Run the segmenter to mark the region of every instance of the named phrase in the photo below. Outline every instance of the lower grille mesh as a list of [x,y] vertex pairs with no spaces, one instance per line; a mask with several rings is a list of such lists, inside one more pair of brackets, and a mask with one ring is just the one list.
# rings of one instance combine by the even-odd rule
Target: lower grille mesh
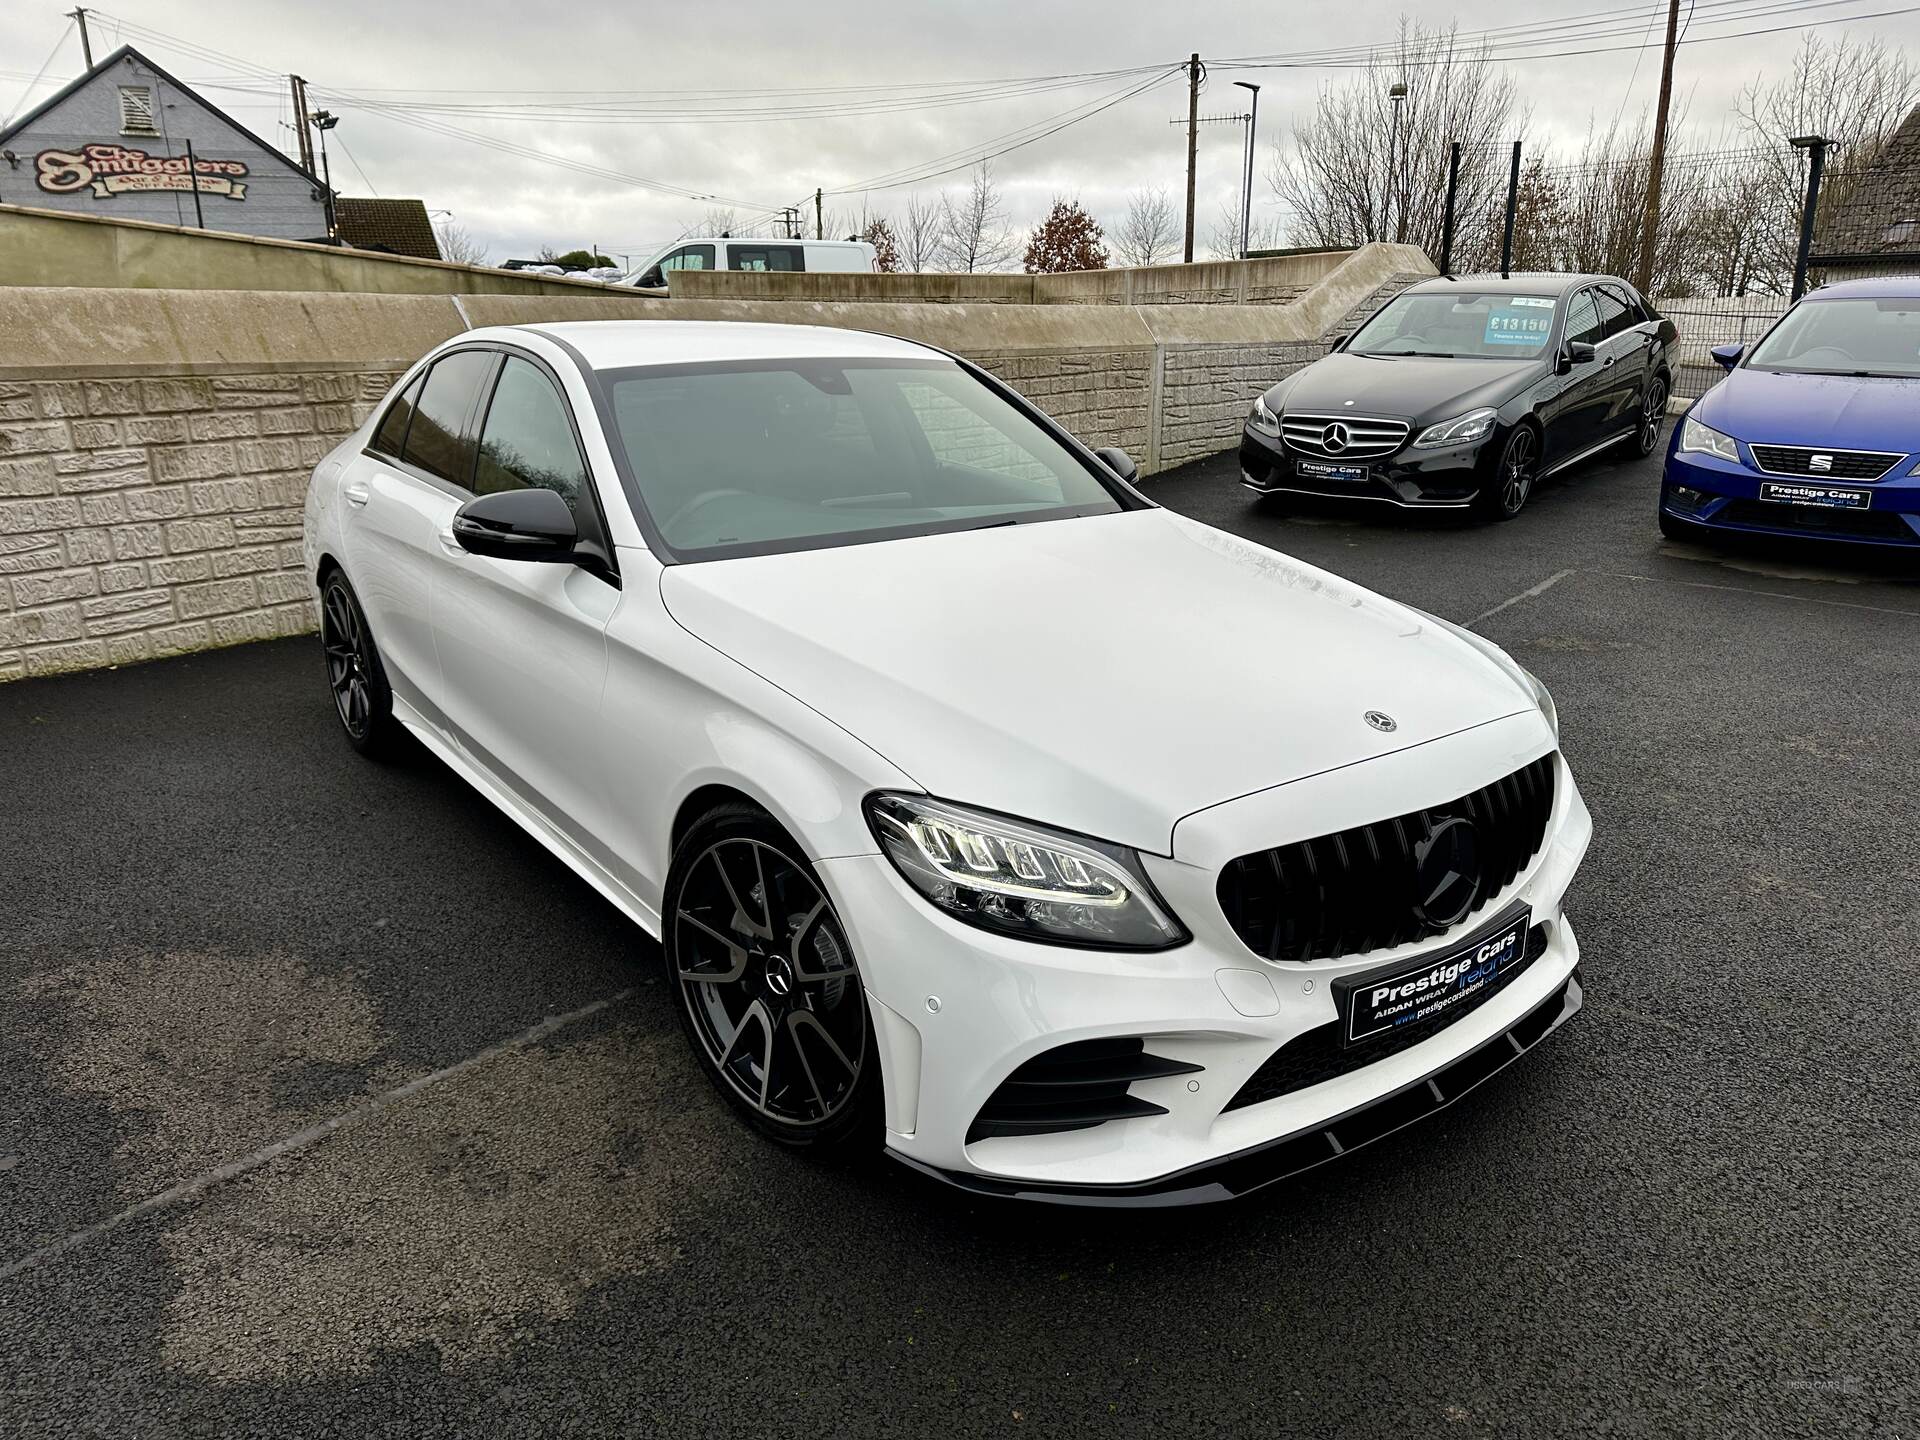
[[1204,1067],[1146,1053],[1144,1040],[1138,1037],[1119,1037],[1068,1043],[1023,1063],[994,1091],[970,1127],[967,1142],[990,1137],[1053,1133],[1090,1128],[1114,1120],[1166,1113],[1165,1108],[1129,1094],[1133,1081],[1192,1073]]

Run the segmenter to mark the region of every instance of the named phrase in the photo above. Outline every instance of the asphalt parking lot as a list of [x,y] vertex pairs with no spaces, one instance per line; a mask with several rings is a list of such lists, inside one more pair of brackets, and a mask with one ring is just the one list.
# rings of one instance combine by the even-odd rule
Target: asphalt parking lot
[[1150,483],[1160,501],[1482,630],[1549,682],[1597,832],[1569,905],[1586,953],[1587,1010],[1536,1055],[1423,1126],[1224,1210],[1117,1215],[978,1205],[882,1160],[826,1170],[760,1143],[732,1120],[686,1053],[650,943],[423,752],[372,767],[337,736],[312,640],[275,642],[113,672],[0,686],[6,822],[0,829],[0,1333],[0,1435],[968,1434],[1920,1436],[1920,1115],[1914,991],[1920,984],[1920,572],[1771,550],[1719,556],[1662,541],[1653,525],[1654,463],[1587,465],[1496,529],[1344,511],[1272,512],[1234,485],[1228,457]]

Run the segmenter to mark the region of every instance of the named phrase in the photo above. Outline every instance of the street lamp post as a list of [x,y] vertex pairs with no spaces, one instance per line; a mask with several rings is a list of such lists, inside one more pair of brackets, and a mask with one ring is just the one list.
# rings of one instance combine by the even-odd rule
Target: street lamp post
[[[1401,109],[1408,92],[1405,82],[1396,82],[1390,86],[1388,94],[1392,109],[1389,147],[1379,237],[1383,241],[1388,238],[1387,216],[1390,212],[1393,193],[1394,169],[1398,145],[1398,135],[1400,127]],[[1400,221],[1404,228],[1404,212]]]
[[310,118],[311,124],[319,133],[323,176],[322,174],[327,228],[329,239],[337,238],[337,228],[335,216],[334,195],[330,180],[330,166],[325,143],[326,133],[337,126],[340,117],[323,109],[314,112]]
[[1243,189],[1243,204],[1241,257],[1247,259],[1250,253],[1250,212],[1257,125],[1258,95],[1262,86],[1251,82],[1234,82],[1237,87],[1249,89],[1251,100],[1246,141],[1245,174]]

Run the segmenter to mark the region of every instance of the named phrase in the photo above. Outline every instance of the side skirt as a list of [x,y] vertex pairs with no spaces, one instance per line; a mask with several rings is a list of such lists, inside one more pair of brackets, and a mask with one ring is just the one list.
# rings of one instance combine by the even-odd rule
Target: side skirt
[[661,935],[660,915],[546,819],[522,804],[512,792],[469,756],[454,747],[411,706],[396,696],[393,713],[421,744],[656,941]]

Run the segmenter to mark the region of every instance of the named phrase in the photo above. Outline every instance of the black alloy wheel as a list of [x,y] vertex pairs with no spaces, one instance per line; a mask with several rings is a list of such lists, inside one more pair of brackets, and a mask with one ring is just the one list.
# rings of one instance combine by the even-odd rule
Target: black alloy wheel
[[745,805],[724,806],[697,823],[676,851],[666,891],[663,953],[684,1021],[703,1066],[725,1096],[761,1133],[797,1148],[832,1148],[858,1132],[878,1090],[874,1040],[852,947],[823,888],[793,842],[763,814]]
[[1658,447],[1668,396],[1668,383],[1665,377],[1657,375],[1649,380],[1635,443],[1637,455],[1644,457],[1653,454]]
[[322,588],[320,631],[329,684],[340,721],[349,743],[363,754],[378,754],[390,741],[396,724],[392,716],[392,696],[380,657],[354,593],[342,572],[336,569],[327,576]]
[[1512,519],[1523,509],[1531,495],[1535,482],[1539,456],[1538,435],[1530,425],[1522,424],[1515,427],[1505,443],[1494,471],[1476,499],[1477,507],[1485,517],[1498,520]]

